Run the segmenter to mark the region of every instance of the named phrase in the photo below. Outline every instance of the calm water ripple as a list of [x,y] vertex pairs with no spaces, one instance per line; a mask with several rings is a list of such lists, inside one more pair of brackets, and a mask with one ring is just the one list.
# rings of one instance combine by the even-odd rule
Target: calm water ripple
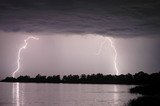
[[133,87],[133,85],[111,85],[113,84],[108,85],[90,84],[51,84],[23,83],[0,83],[0,90],[1,88],[0,95],[0,106],[122,106],[126,104],[129,100],[137,97],[139,95],[131,94],[128,92],[129,88]]

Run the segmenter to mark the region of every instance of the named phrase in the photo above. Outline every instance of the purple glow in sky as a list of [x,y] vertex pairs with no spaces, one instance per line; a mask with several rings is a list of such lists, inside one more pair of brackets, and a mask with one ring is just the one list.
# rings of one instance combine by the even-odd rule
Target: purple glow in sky
[[[2,78],[10,75],[15,71],[17,64],[17,53],[24,43],[23,40],[30,36],[34,35],[41,39],[37,42],[30,40],[29,44],[33,46],[27,46],[27,50],[24,50],[21,54],[21,66],[20,70],[16,76],[21,75],[27,75],[34,76],[38,74],[47,75],[51,75],[58,74],[62,75],[67,74],[90,74],[94,73],[115,74],[119,69],[119,74],[133,73],[141,71],[152,73],[160,70],[160,52],[159,48],[160,44],[160,13],[158,12],[160,9],[160,0],[136,0],[132,1],[128,0],[79,0],[38,0],[1,0],[0,3],[0,67],[0,75]],[[101,46],[106,37],[112,38],[113,42],[108,39],[111,42],[104,42],[105,46]],[[94,54],[98,52],[99,56]]]

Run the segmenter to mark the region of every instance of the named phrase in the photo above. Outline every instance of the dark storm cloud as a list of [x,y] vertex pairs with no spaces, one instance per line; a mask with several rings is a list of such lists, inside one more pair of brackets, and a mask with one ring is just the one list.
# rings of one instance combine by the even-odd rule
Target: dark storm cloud
[[160,0],[0,0],[0,30],[8,32],[22,32],[20,31],[29,32],[43,32],[60,33],[87,34],[89,33],[114,35],[115,36],[123,37],[144,36],[158,36],[160,33],[160,12],[159,14],[160,6]]

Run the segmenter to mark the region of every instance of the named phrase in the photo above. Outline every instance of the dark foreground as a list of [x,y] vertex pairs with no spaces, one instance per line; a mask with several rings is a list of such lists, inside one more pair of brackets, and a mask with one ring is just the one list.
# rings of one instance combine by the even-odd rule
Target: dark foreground
[[160,106],[160,88],[159,84],[151,84],[149,85],[143,85],[137,86],[133,88],[130,89],[130,92],[133,93],[137,93],[142,94],[142,96],[136,99],[134,99],[129,102],[129,106]]

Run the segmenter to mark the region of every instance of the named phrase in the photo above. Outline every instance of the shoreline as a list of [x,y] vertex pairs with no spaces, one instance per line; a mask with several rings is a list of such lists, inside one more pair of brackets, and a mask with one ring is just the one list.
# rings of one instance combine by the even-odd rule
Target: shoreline
[[128,106],[160,106],[160,101],[159,103],[160,99],[160,90],[159,92],[160,87],[159,84],[150,84],[146,85],[140,85],[130,89],[130,93],[139,94],[143,95],[135,99],[130,100],[128,104]]

